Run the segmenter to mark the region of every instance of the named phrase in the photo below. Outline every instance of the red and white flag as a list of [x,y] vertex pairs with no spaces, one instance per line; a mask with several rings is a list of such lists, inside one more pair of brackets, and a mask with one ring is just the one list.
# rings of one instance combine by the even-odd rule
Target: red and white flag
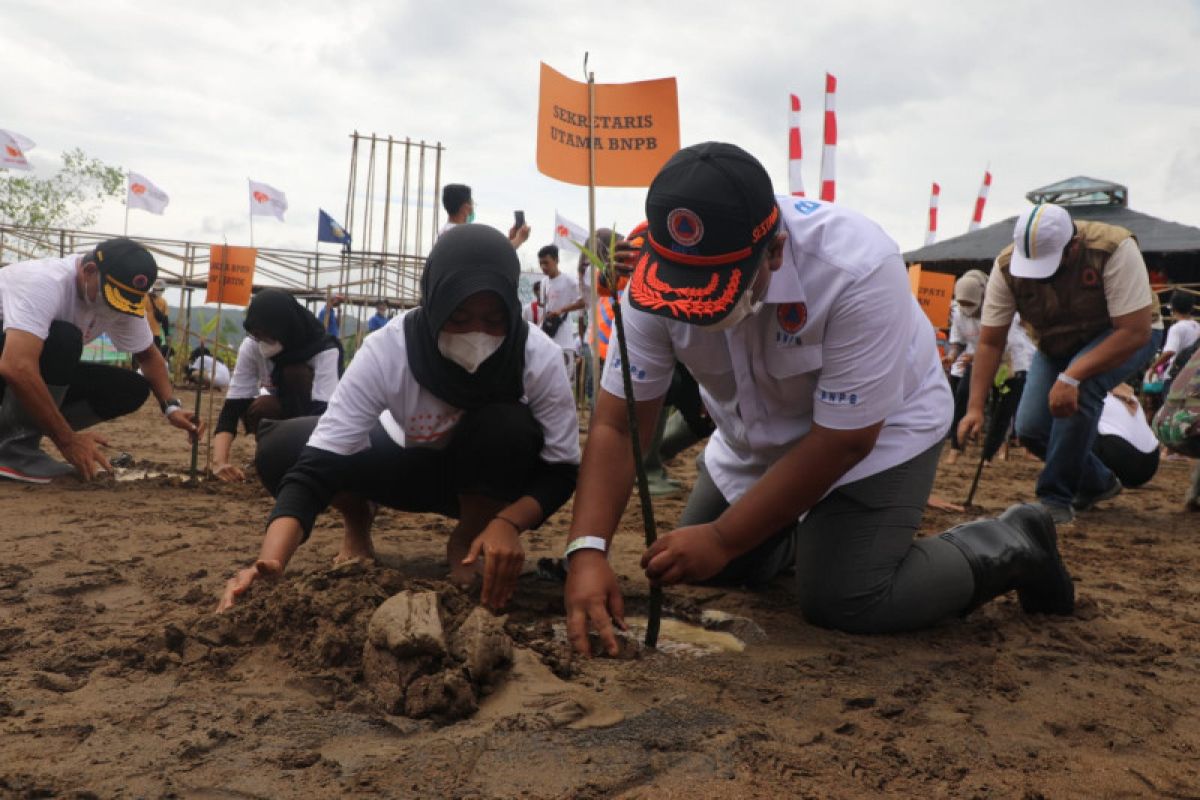
[[992,181],[992,176],[989,169],[985,171],[982,184],[978,194],[971,222],[968,229],[970,231],[975,231],[981,227],[983,213]]
[[838,136],[837,131],[836,100],[837,78],[826,72],[824,132],[821,167],[821,177],[820,200],[834,203],[836,192],[836,168],[835,163],[837,142]]
[[800,123],[800,115],[801,105],[799,97],[794,94],[790,94],[789,136],[789,191],[792,196],[805,197],[802,176],[802,153]]
[[32,148],[34,144],[31,140],[10,131],[0,130],[0,168],[4,168],[24,170],[32,170],[32,166],[25,155],[25,151]]
[[925,245],[928,246],[935,243],[937,234],[937,217],[940,194],[940,185],[935,182],[932,184],[928,215],[928,227],[925,241]]
[[274,216],[280,221],[284,221],[284,214],[288,208],[286,195],[282,192],[269,185],[249,180],[250,210],[251,215]]
[[128,175],[127,198],[127,207],[131,209],[139,208],[161,216],[169,202],[169,198],[167,194],[143,176],[129,171]]
[[579,254],[581,244],[586,247],[589,237],[587,229],[567,219],[556,211],[555,221],[554,244],[565,253]]

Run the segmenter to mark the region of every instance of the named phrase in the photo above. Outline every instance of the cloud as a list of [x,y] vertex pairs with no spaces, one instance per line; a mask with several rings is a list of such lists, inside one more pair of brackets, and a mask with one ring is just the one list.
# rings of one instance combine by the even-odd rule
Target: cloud
[[[507,229],[514,209],[524,209],[535,231],[521,258],[532,269],[536,245],[549,240],[555,209],[582,223],[587,219],[586,190],[549,180],[533,167],[538,61],[581,79],[584,50],[602,83],[677,76],[684,144],[707,139],[735,141],[762,159],[780,191],[786,191],[787,94],[802,94],[807,186],[816,188],[820,157],[823,78],[826,69],[839,77],[839,200],[878,220],[906,249],[922,242],[930,181],[942,183],[942,237],[965,231],[985,165],[996,175],[984,222],[1014,214],[1031,188],[1080,173],[1128,183],[1135,207],[1182,223],[1199,219],[1200,97],[1197,5],[1179,0],[1138,7],[1112,0],[988,5],[939,2],[900,4],[878,0],[849,4],[697,1],[684,8],[619,0],[585,6],[471,1],[448,4],[362,0],[335,5],[276,2],[139,5],[8,1],[0,63],[8,87],[0,124],[38,140],[37,163],[70,146],[143,173],[172,195],[166,217],[134,214],[130,229],[150,235],[211,241],[249,239],[245,180],[250,176],[286,191],[291,208],[286,224],[256,219],[255,240],[265,246],[312,248],[317,208],[345,210],[351,131],[443,143],[442,180],[470,183],[479,201],[480,220]],[[596,220],[628,229],[642,217],[643,190],[600,189]],[[102,213],[98,228],[119,231],[124,209],[114,204]]]

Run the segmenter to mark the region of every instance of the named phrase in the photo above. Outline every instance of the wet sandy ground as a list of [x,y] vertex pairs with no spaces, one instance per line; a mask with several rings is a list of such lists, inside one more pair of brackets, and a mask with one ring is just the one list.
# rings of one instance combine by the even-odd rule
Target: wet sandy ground
[[[1012,595],[935,630],[900,636],[854,637],[810,627],[794,611],[786,580],[762,594],[699,588],[668,591],[668,605],[686,619],[711,608],[752,617],[769,638],[739,653],[690,658],[651,653],[633,661],[573,660],[553,635],[561,616],[561,587],[532,568],[538,558],[561,553],[569,509],[528,537],[528,571],[507,623],[518,644],[512,675],[491,689],[474,716],[451,725],[384,714],[361,680],[361,629],[371,608],[399,587],[438,585],[447,524],[438,518],[383,512],[377,528],[378,567],[330,570],[340,525],[327,515],[294,561],[285,584],[258,590],[236,618],[216,620],[211,614],[224,579],[255,555],[270,501],[256,485],[187,487],[171,480],[42,487],[0,486],[0,796],[257,798],[334,796],[603,798],[808,797],[1200,797],[1200,520],[1179,511],[1189,465],[1167,461],[1150,488],[1127,492],[1060,533],[1066,558],[1077,580],[1079,612],[1068,620],[1024,616]],[[183,472],[189,459],[181,437],[149,406],[132,417],[103,427],[117,447],[161,468]],[[995,513],[1030,492],[1038,465],[1016,458],[986,471],[976,514]],[[631,610],[644,606],[646,587],[636,567],[642,533],[635,501],[627,512],[614,554]],[[974,468],[969,459],[941,470],[936,492],[961,501]],[[667,529],[683,509],[683,496],[660,501],[655,514]],[[971,516],[930,511],[924,530],[936,533]],[[687,454],[672,465],[678,478],[692,475]]]

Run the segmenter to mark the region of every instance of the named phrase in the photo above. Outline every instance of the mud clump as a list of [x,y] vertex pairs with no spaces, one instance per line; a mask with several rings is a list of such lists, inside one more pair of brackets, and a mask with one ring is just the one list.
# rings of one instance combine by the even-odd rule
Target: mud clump
[[410,580],[397,570],[370,563],[352,562],[317,572],[258,584],[229,613],[205,615],[186,626],[167,624],[152,646],[186,669],[231,668],[253,649],[269,645],[303,678],[317,679],[325,702],[359,702],[370,692],[387,713],[447,722],[471,715],[500,672],[511,664],[513,643],[504,629],[504,618],[494,617],[458,588],[439,581]]
[[447,596],[431,590],[417,591],[406,590],[395,595],[381,605],[369,621],[362,657],[365,680],[387,712],[447,722],[474,714],[481,695],[512,662],[513,645],[501,621],[479,606],[463,614],[460,603],[446,603]]

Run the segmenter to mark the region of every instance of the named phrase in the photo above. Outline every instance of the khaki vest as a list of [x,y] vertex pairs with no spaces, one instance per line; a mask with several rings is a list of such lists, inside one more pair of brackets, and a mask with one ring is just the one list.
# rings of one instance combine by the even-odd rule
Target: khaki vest
[[1009,244],[998,256],[997,263],[1012,294],[1022,319],[1032,331],[1039,349],[1054,358],[1071,356],[1098,336],[1112,327],[1104,290],[1104,269],[1117,246],[1132,235],[1127,229],[1103,223],[1076,221],[1077,230],[1084,244],[1083,255],[1072,263],[1064,263],[1049,281],[1014,277],[1009,270],[1014,246]]

